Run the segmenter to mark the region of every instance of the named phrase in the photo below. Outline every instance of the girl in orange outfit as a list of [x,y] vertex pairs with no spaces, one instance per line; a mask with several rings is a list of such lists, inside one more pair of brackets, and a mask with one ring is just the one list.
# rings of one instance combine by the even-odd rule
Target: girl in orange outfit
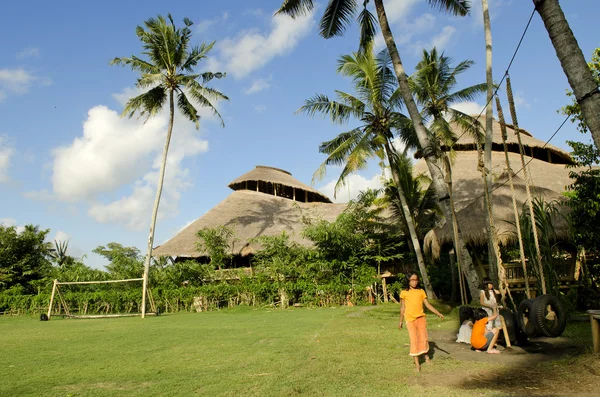
[[418,274],[412,272],[407,277],[408,287],[403,290],[400,295],[401,302],[400,317],[398,328],[402,330],[403,324],[403,319],[406,318],[406,327],[409,333],[410,347],[410,351],[409,355],[414,357],[416,370],[420,372],[420,363],[419,359],[421,355],[425,355],[425,362],[430,363],[429,356],[425,353],[428,353],[429,349],[428,335],[426,327],[426,319],[423,306],[425,306],[443,320],[444,316],[437,311],[428,301],[425,290],[418,288],[419,278]]

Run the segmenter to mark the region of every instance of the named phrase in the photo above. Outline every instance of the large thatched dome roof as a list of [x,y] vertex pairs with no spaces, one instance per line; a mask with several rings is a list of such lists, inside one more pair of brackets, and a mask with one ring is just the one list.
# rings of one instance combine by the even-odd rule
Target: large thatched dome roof
[[[522,143],[525,155],[531,157],[550,163],[559,164],[574,164],[569,153],[553,145],[549,144],[534,137],[526,130],[519,128]],[[463,128],[451,122],[451,126],[458,138],[452,148],[456,151],[476,151],[476,144],[473,136],[467,133],[463,133]],[[501,153],[504,151],[500,123],[494,119],[493,122],[493,141],[492,150]],[[507,134],[507,143],[508,151],[514,153],[519,153],[518,139],[513,125],[506,124]],[[478,120],[485,125],[485,117],[481,116]],[[420,158],[420,151],[418,151],[414,157]]]
[[291,240],[306,246],[313,245],[310,241],[302,238],[301,233],[304,226],[302,220],[303,216],[332,221],[346,208],[346,204],[336,204],[315,202],[305,203],[250,190],[235,191],[220,203],[164,244],[154,249],[153,256],[201,257],[207,254],[197,250],[198,237],[197,232],[204,228],[215,228],[221,226],[225,226],[233,230],[235,236],[238,240],[231,249],[232,254],[247,254],[261,248],[257,243],[250,243],[250,239],[261,236],[274,236],[279,235],[284,231],[289,235]]
[[[495,224],[497,232],[498,242],[502,245],[506,245],[516,241],[516,229],[511,190],[508,178],[508,173],[504,173],[497,179],[492,188],[492,204]],[[471,200],[469,204],[457,213],[457,218],[462,236],[465,242],[472,245],[487,245],[487,211],[482,191],[479,196]],[[425,250],[431,253],[434,258],[439,257],[440,247],[444,244],[452,242],[453,232],[451,222],[446,222],[443,227],[433,229],[425,237],[424,246]],[[564,202],[565,197],[553,190],[531,184],[530,189],[533,199],[542,199],[545,203]],[[561,238],[568,236],[568,224],[566,218],[568,210],[565,206],[559,206],[559,213],[553,217],[553,224],[556,237]],[[527,198],[525,181],[513,174],[513,182],[518,211],[522,214]]]
[[[454,200],[457,211],[470,204],[473,199],[483,194],[483,183],[481,173],[477,168],[478,160],[478,155],[476,151],[462,151],[456,153],[452,166]],[[525,157],[529,176],[534,185],[553,190],[558,193],[566,192],[567,188],[573,182],[568,173],[577,169],[567,169],[564,164],[553,164],[535,158]],[[504,153],[492,152],[492,180],[495,180],[506,171],[506,166]],[[520,155],[516,153],[509,153],[509,159],[512,169],[520,178],[524,178],[524,173],[522,169]],[[415,174],[425,173],[429,175],[427,166],[424,160],[420,159],[416,163],[414,167]]]
[[256,166],[255,168],[232,181],[228,186],[234,190],[250,190],[257,191],[302,202],[320,202],[331,203],[331,201],[327,196],[294,178],[290,172],[277,168],[265,166]]

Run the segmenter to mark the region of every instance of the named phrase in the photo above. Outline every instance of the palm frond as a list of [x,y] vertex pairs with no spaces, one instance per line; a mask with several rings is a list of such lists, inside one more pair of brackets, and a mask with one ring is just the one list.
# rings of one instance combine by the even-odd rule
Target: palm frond
[[284,0],[280,8],[276,11],[274,15],[283,14],[287,15],[293,18],[310,13],[314,9],[314,5],[312,0]]
[[356,11],[357,5],[356,0],[330,0],[323,15],[320,22],[320,34],[325,38],[329,38],[342,35],[351,22]]
[[140,117],[146,116],[146,121],[152,116],[158,113],[163,106],[167,98],[167,91],[161,86],[153,88],[146,92],[130,99],[126,104],[125,108],[123,111],[122,115],[127,115],[130,119],[136,112],[140,112]]
[[442,11],[446,11],[454,15],[461,16],[465,16],[469,14],[470,8],[470,0],[428,0],[430,5],[439,9]]
[[451,94],[447,96],[447,103],[454,103],[468,101],[473,101],[477,96],[479,94],[485,93],[487,89],[487,83],[480,83],[482,84],[477,84],[458,91]]
[[299,108],[295,113],[304,113],[313,118],[315,114],[320,113],[324,116],[328,114],[332,122],[340,124],[347,122],[351,116],[360,117],[361,115],[360,109],[355,108],[338,102],[329,100],[327,96],[321,94],[317,94],[311,98],[307,99],[304,105]]
[[191,102],[187,98],[183,91],[179,91],[177,97],[177,106],[182,115],[191,121],[195,123],[197,129],[199,129],[199,121],[200,117],[197,110]]
[[187,58],[181,67],[181,69],[191,74],[196,66],[197,66],[198,62],[207,57],[207,55],[214,46],[216,42],[214,41],[207,44],[203,43],[199,46],[193,47]]
[[367,9],[368,1],[365,1],[363,10],[359,14],[357,20],[359,24],[360,28],[360,39],[359,52],[371,52],[374,38],[377,32],[377,28],[378,24],[376,17]]
[[115,58],[108,64],[112,65],[125,66],[129,66],[132,70],[142,72],[140,73],[154,74],[162,72],[159,68],[154,65],[135,56],[128,58]]
[[222,126],[224,126],[224,122],[221,115],[216,108],[213,103],[220,100],[229,100],[229,98],[219,91],[202,85],[194,79],[186,79],[184,86],[193,100],[202,106],[210,109],[212,113],[218,117]]

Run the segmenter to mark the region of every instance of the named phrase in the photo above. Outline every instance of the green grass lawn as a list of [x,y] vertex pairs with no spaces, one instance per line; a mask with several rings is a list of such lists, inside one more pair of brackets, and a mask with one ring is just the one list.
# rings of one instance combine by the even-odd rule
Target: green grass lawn
[[[472,371],[479,370],[488,364],[459,361],[436,354],[433,366],[423,368],[423,373],[415,374],[408,352],[408,334],[397,329],[398,306],[389,304],[373,308],[358,307],[274,310],[244,308],[208,313],[165,315],[159,317],[98,319],[90,320],[53,318],[46,323],[32,317],[0,317],[0,396],[141,396],[238,395],[265,396],[298,395],[342,395],[346,396],[423,395],[425,387],[411,380],[424,375],[447,374],[457,370]],[[442,385],[435,385],[426,392],[440,396],[465,395],[465,390],[446,388]],[[430,315],[428,329],[453,329],[456,319],[442,321]],[[468,390],[479,395],[499,395],[491,390]]]

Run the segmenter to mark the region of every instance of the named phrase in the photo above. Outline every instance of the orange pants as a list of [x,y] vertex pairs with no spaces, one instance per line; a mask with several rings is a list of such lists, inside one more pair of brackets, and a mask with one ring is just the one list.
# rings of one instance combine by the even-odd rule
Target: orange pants
[[428,336],[426,325],[426,320],[425,316],[422,316],[413,321],[406,321],[406,327],[408,331],[410,343],[410,356],[418,356],[427,353],[429,349]]

